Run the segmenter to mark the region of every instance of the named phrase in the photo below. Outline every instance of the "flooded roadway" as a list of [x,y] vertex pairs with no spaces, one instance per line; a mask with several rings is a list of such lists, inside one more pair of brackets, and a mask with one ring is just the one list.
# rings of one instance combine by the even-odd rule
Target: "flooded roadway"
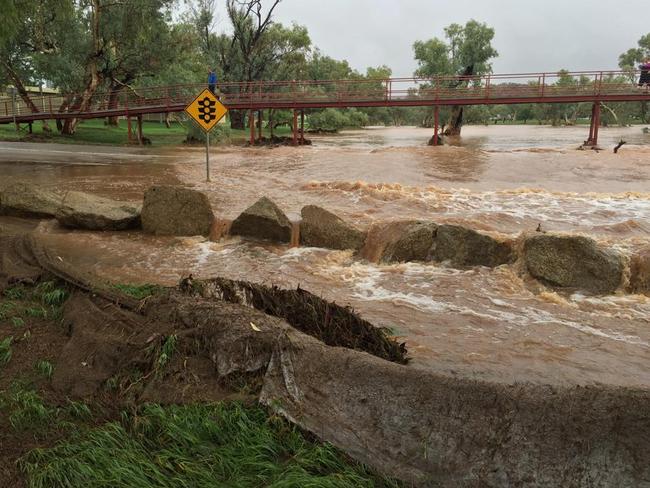
[[[293,221],[298,219],[301,206],[317,203],[364,228],[377,221],[414,218],[466,225],[487,233],[515,238],[541,225],[546,230],[587,234],[627,255],[650,243],[650,138],[639,127],[603,129],[600,142],[607,151],[575,151],[588,128],[569,128],[489,126],[464,128],[464,138],[452,145],[434,149],[424,145],[431,131],[411,128],[372,129],[314,138],[314,145],[300,148],[215,148],[212,154],[212,183],[204,182],[204,154],[202,148],[146,149],[0,143],[0,187],[19,180],[64,189],[78,189],[125,200],[138,200],[147,186],[154,183],[181,183],[206,192],[218,217],[232,219],[263,194],[275,200]],[[214,275],[291,287],[298,285],[337,303],[348,304],[377,325],[388,327],[408,344],[413,366],[493,380],[588,384],[597,382],[650,387],[650,296],[619,294],[608,297],[591,297],[580,294],[560,295],[527,278],[517,266],[460,270],[432,264],[376,265],[355,260],[349,252],[265,245],[228,238],[216,243],[196,238],[159,238],[136,233],[67,232],[46,221],[39,228],[64,260],[86,267],[114,282],[155,282],[172,285],[186,272],[205,279]],[[610,150],[621,137],[629,142],[617,156]]]

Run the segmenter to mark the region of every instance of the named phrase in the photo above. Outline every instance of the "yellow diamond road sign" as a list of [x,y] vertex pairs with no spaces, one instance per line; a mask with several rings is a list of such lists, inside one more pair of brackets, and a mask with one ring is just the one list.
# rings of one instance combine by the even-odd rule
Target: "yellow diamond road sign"
[[186,113],[192,117],[201,127],[204,131],[209,132],[226,114],[228,110],[216,97],[210,90],[206,89],[185,108]]

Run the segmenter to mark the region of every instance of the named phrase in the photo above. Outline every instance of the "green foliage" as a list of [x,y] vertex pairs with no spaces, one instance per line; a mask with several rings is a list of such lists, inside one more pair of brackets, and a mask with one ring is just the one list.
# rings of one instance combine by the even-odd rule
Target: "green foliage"
[[650,32],[640,38],[637,44],[638,47],[629,49],[629,50],[619,56],[619,67],[625,69],[636,68],[637,64],[650,59]]
[[0,305],[0,320],[4,320],[12,314],[16,307],[15,303],[14,303],[10,301],[5,301],[7,302],[1,302]]
[[310,129],[315,130],[320,130],[333,131],[345,128],[351,128],[362,127],[368,124],[369,118],[366,114],[356,109],[341,110],[329,108],[308,116],[308,121]]
[[68,404],[66,409],[66,412],[71,418],[81,420],[90,420],[92,417],[92,412],[90,408],[87,404],[80,402],[68,400]]
[[0,368],[4,367],[10,360],[12,356],[12,351],[11,346],[13,339],[12,335],[0,341]]
[[107,391],[117,391],[119,387],[120,381],[119,377],[117,376],[112,376],[105,382],[104,386]]
[[8,414],[8,418],[11,426],[17,430],[35,430],[42,427],[47,426],[56,415],[56,411],[45,405],[41,397],[35,391],[24,388],[20,385],[13,385],[10,391],[4,394],[0,398],[0,410]]
[[153,295],[157,293],[163,288],[158,285],[150,284],[137,285],[129,284],[118,284],[113,286],[118,290],[130,296],[139,300],[146,298]]
[[272,17],[274,6],[263,12],[263,2],[258,3],[258,8],[248,8],[247,2],[240,2],[236,0],[227,0],[226,9],[233,33],[220,35],[214,39],[214,61],[209,63],[216,66],[219,79],[226,81],[248,81],[264,79],[295,79],[303,77],[302,73],[311,42],[306,28],[295,24],[289,27],[273,22]]
[[54,307],[62,305],[68,297],[68,293],[67,290],[61,287],[57,287],[56,283],[52,281],[46,281],[38,284],[35,290],[35,294],[40,296],[42,303]]
[[33,287],[27,287],[23,285],[16,286],[5,290],[5,296],[12,297],[14,301],[4,302],[0,304],[0,320],[4,319],[10,316],[12,324],[16,327],[20,327],[24,326],[24,321],[22,317],[43,318],[51,317],[56,318],[61,314],[61,307],[69,295],[67,289],[55,281],[46,281],[40,283]]
[[[229,143],[231,139],[231,130],[229,126],[224,124],[217,124],[210,133],[210,143],[212,144]],[[206,133],[193,121],[187,121],[186,126],[186,134],[187,132],[186,141],[189,142],[194,142],[205,143],[206,139]]]
[[39,360],[35,365],[35,370],[42,376],[49,380],[52,377],[54,370],[52,363],[46,360]]
[[155,368],[158,372],[162,371],[171,360],[175,352],[178,339],[176,335],[172,334],[166,338],[163,344],[156,360]]
[[315,48],[313,52],[307,68],[307,78],[315,80],[331,80],[348,79],[359,75],[350,66],[346,60],[336,60],[328,56],[323,55],[319,49]]
[[17,328],[24,327],[25,324],[23,319],[20,317],[12,317],[11,320],[13,326]]
[[277,417],[270,416],[262,408],[246,408],[239,404],[165,406],[147,405],[134,415],[124,415],[121,423],[115,422],[84,432],[52,448],[32,450],[20,463],[31,488],[84,486],[90,488],[105,487],[108,479],[111,487],[168,488],[183,486],[195,488],[225,486],[234,488],[255,487],[378,487],[398,487],[397,483],[381,478],[360,465],[353,463],[331,446],[312,443],[294,427]]
[[415,73],[416,76],[429,77],[440,75],[473,74],[479,75],[491,72],[490,60],[499,54],[493,47],[491,43],[494,37],[495,31],[484,23],[480,23],[474,20],[470,20],[463,26],[456,24],[452,24],[445,28],[446,42],[436,38],[425,41],[416,41],[413,46],[415,58],[418,63],[418,68]]
[[24,312],[28,317],[37,318],[46,318],[47,316],[47,312],[43,307],[39,307],[34,306],[25,308]]
[[10,287],[4,290],[4,296],[12,300],[17,300],[21,299],[25,297],[25,287],[22,285],[15,285],[17,286]]

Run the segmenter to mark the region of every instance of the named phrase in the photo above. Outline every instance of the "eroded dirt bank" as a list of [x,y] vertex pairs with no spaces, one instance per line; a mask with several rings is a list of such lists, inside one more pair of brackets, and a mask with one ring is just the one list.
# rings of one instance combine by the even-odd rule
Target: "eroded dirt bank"
[[[227,397],[238,383],[258,384],[259,399],[305,428],[379,470],[423,486],[643,486],[650,482],[650,393],[647,388],[556,386],[529,383],[507,384],[439,374],[414,365],[402,365],[356,349],[324,344],[317,333],[306,335],[284,321],[255,310],[266,306],[244,286],[221,280],[195,283],[185,290],[167,289],[143,301],[124,296],[90,273],[65,264],[33,235],[0,239],[0,284],[56,278],[66,283],[72,294],[64,308],[56,371],[51,384],[63,395],[81,399],[106,394],[106,385],[118,385],[117,401],[154,401],[183,402]],[[160,356],[172,339],[178,352],[161,365]]]

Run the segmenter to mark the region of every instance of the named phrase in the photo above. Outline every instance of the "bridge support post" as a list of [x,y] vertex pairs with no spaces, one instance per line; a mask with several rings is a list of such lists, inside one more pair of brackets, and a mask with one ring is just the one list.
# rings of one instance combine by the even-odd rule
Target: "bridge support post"
[[304,110],[301,110],[300,127],[300,144],[303,145],[304,145],[305,140],[304,137],[304,123],[305,117]]
[[252,147],[255,143],[255,119],[254,112],[251,108],[251,110],[249,110],[249,118],[250,140],[250,144]]
[[258,140],[261,144],[262,140],[262,132],[263,114],[263,110],[259,110],[258,113]]
[[296,146],[297,144],[297,134],[298,128],[297,115],[297,110],[293,109],[293,123],[292,127],[293,131],[293,140],[292,145]]
[[600,111],[601,107],[600,102],[595,102],[592,107],[592,114],[590,123],[590,127],[589,138],[585,145],[593,147],[597,146],[598,142],[599,129],[600,125]]
[[433,146],[437,146],[439,142],[439,107],[436,105],[434,108],[434,125]]
[[128,142],[131,143],[132,139],[132,131],[131,118],[127,113],[127,122]]

